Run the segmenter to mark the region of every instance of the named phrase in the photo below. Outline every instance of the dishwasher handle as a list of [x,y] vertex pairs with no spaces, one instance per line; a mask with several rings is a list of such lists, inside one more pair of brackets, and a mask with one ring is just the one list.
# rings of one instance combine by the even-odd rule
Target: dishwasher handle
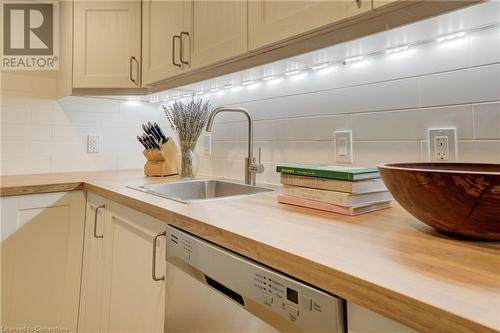
[[244,298],[241,295],[220,283],[214,280],[206,275],[204,275],[206,283],[206,284],[220,292],[234,301],[238,303],[243,306],[245,306]]

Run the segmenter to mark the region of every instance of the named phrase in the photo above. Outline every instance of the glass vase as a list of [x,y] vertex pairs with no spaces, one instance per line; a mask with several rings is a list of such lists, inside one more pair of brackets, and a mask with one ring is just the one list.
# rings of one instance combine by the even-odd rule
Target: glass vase
[[199,162],[199,155],[195,150],[196,142],[183,142],[181,141],[179,145],[180,147],[180,153],[177,157],[177,167],[180,177],[190,179],[195,178],[196,174],[198,170]]

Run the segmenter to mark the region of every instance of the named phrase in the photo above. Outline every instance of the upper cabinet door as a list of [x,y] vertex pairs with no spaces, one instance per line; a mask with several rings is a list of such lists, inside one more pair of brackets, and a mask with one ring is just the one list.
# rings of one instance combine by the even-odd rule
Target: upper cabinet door
[[135,88],[140,86],[141,42],[141,1],[74,1],[74,44],[73,87],[78,88]]
[[213,63],[238,55],[243,54],[248,50],[247,39],[247,1],[199,1],[195,0],[186,2],[185,7],[185,32],[182,36],[183,49],[182,60],[187,67],[194,68]]
[[147,85],[176,74],[181,69],[180,60],[180,33],[183,28],[183,1],[147,0],[142,1],[142,13],[143,23],[142,35],[143,57],[143,84]]
[[326,1],[286,1],[264,0],[248,1],[249,50],[253,49],[279,41],[286,38],[294,36],[355,15],[371,9],[372,1],[365,0],[355,1],[357,0],[337,1],[328,0]]

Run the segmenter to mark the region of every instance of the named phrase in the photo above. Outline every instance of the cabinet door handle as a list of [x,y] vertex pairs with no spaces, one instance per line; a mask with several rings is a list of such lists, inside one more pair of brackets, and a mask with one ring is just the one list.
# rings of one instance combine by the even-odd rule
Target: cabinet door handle
[[175,41],[178,37],[179,41],[179,42],[182,46],[181,37],[180,35],[174,35],[172,39],[172,64],[178,67],[181,67],[181,64],[175,62]]
[[97,232],[97,218],[99,209],[104,208],[105,208],[105,205],[101,205],[95,208],[94,225],[93,231],[95,239],[96,238],[103,238],[103,233],[102,235],[98,235]]
[[[137,86],[139,85],[139,76],[140,66],[138,61],[136,57],[134,56],[132,56],[131,59],[131,63],[132,65],[132,61],[136,63],[136,75],[135,79],[132,79],[131,77],[132,82]],[[131,65],[130,71],[132,72],[132,67]],[[132,75],[131,76],[132,78]]]
[[362,4],[362,0],[355,0],[356,3],[358,8],[361,8]]
[[189,64],[189,60],[186,60],[186,62],[183,58],[184,52],[184,40],[183,36],[187,36],[188,38],[190,37],[189,32],[181,32],[180,35],[180,62],[183,64],[187,65]]
[[153,239],[153,246],[152,265],[152,278],[154,281],[158,281],[165,280],[165,276],[157,277],[156,274],[156,252],[157,242],[158,238],[162,236],[166,236],[166,232],[164,232],[157,234]]
[[132,56],[131,56],[129,60],[129,78],[135,85],[136,83],[133,77],[132,73],[133,61],[136,58]]

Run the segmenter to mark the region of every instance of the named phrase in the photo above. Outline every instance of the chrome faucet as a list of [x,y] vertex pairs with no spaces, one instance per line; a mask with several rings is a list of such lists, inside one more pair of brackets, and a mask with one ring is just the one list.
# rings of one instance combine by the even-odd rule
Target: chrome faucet
[[217,114],[221,112],[228,112],[241,113],[245,115],[248,121],[248,154],[246,159],[245,157],[245,183],[251,185],[255,185],[256,177],[256,173],[263,173],[265,167],[261,164],[260,147],[259,150],[259,157],[258,164],[253,156],[253,122],[251,117],[247,110],[243,108],[239,107],[218,107],[212,111],[208,119],[206,127],[206,132],[211,132],[212,127],[214,119]]

